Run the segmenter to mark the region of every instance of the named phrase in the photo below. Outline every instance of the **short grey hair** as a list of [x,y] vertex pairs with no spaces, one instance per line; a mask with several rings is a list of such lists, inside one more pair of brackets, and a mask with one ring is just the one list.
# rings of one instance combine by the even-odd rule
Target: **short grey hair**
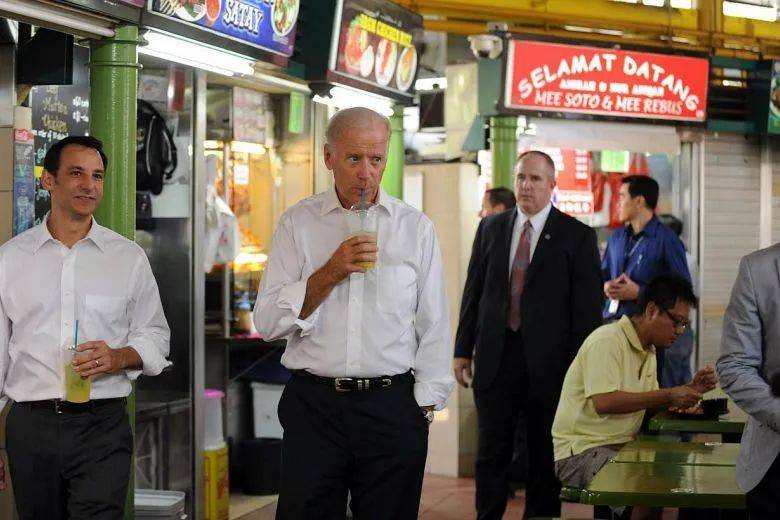
[[353,128],[366,129],[378,124],[384,125],[389,140],[391,129],[390,120],[385,116],[367,108],[361,107],[354,107],[340,110],[329,120],[326,132],[327,144],[333,145],[339,138],[342,132],[347,128]]
[[556,173],[556,169],[554,161],[548,154],[542,151],[538,150],[529,150],[520,154],[517,159],[516,164],[515,170],[515,174],[519,173],[519,168],[522,161],[526,158],[533,155],[540,157],[544,161],[547,166],[549,178],[554,181]]

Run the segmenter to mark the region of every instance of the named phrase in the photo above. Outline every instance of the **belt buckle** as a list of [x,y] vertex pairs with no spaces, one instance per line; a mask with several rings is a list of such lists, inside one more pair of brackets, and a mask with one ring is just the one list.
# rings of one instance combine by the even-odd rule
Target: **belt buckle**
[[353,382],[354,380],[353,378],[347,377],[343,377],[339,378],[335,378],[334,383],[335,390],[339,392],[348,392],[352,390],[348,388],[342,388],[341,385],[342,382]]

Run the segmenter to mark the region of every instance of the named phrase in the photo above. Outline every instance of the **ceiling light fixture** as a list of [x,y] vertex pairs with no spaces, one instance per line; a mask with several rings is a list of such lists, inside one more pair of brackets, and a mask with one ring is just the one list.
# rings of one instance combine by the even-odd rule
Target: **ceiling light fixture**
[[723,1],[722,6],[722,13],[726,16],[745,18],[773,22],[777,21],[777,4],[775,1],[769,2],[761,2],[767,5],[760,5],[731,1]]
[[331,88],[329,94],[325,95],[321,94],[313,95],[312,101],[340,109],[359,107],[363,107],[371,109],[388,117],[393,115],[393,102],[388,98],[372,95],[365,92],[350,88],[336,85]]
[[442,90],[447,88],[447,77],[434,77],[432,78],[420,78],[415,81],[415,90],[419,91]]
[[254,60],[193,41],[187,40],[154,30],[150,30],[143,36],[148,45],[138,47],[139,53],[183,64],[228,76],[232,76],[236,74],[254,75]]

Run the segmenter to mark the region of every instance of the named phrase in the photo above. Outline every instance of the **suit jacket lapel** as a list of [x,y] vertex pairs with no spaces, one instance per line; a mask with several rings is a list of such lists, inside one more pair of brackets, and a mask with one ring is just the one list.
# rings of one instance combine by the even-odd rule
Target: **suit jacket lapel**
[[561,213],[554,207],[552,207],[548,217],[540,235],[530,264],[525,279],[525,285],[527,285],[534,275],[543,261],[544,254],[549,246],[549,242],[555,235],[558,221]]
[[510,213],[504,221],[500,238],[502,246],[499,250],[499,254],[500,256],[498,265],[501,271],[505,273],[509,281],[510,257],[512,236],[517,215],[517,211],[515,210]]

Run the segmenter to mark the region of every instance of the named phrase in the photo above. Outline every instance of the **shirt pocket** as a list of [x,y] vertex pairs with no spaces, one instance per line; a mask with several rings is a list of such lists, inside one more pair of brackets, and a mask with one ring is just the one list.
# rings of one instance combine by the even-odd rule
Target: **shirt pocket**
[[417,277],[416,272],[411,266],[403,264],[397,265],[389,265],[378,262],[376,266],[378,291],[377,292],[377,308],[382,312],[399,315],[411,314],[416,306],[417,292]]
[[89,322],[102,327],[110,328],[124,323],[127,313],[127,298],[119,296],[91,295],[85,295],[85,304],[86,316],[84,316],[85,321]]

